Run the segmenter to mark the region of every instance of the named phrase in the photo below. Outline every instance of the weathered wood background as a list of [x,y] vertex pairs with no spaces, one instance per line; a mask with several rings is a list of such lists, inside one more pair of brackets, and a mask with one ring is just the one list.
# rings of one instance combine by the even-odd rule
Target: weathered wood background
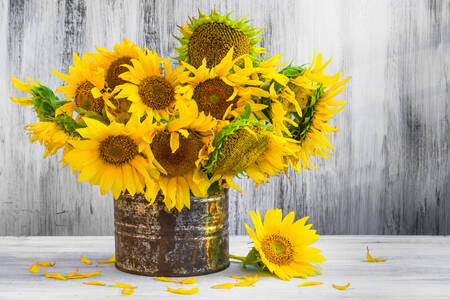
[[[244,191],[243,197],[233,190],[230,201],[231,229],[234,234],[244,234],[244,222],[249,222],[249,210],[275,207],[296,211],[299,216],[309,215],[321,234],[450,234],[450,166],[449,155],[450,133],[450,2],[437,0],[383,1],[334,1],[242,1],[234,0],[216,2],[219,13],[233,11],[234,16],[248,15],[258,27],[265,26],[262,44],[271,54],[285,53],[285,60],[300,64],[310,61],[314,50],[322,52],[326,57],[334,56],[328,71],[343,70],[344,74],[353,76],[348,89],[340,98],[348,100],[348,107],[332,122],[342,129],[332,137],[337,152],[330,160],[315,160],[320,169],[273,179],[271,183],[256,189],[249,180],[238,180]],[[94,50],[94,45],[110,48],[125,37],[138,44],[156,50],[163,56],[173,56],[177,42],[172,36],[188,17],[197,15],[197,7],[208,12],[215,4],[210,1],[48,1],[0,0],[0,124],[0,235],[109,235],[113,233],[112,196],[101,197],[97,188],[84,183],[77,183],[69,168],[62,169],[58,163],[60,156],[43,159],[43,148],[36,144],[30,144],[24,133],[24,125],[35,122],[36,118],[30,109],[14,105],[7,97],[21,94],[10,85],[10,76],[38,78],[54,88],[62,82],[50,74],[52,70],[65,72],[72,61],[72,50],[81,53]]]

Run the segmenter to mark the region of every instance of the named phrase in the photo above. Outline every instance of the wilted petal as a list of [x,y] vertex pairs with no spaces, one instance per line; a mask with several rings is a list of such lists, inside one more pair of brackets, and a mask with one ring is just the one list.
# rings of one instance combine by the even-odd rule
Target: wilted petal
[[311,286],[322,285],[323,283],[324,282],[308,281],[307,282],[303,282],[297,285],[299,287]]
[[104,286],[107,284],[95,281],[91,281],[93,282],[82,282],[83,284],[88,285]]
[[81,261],[83,264],[92,265],[92,262],[88,259],[82,256],[80,256],[81,260]]
[[258,281],[256,276],[252,277],[251,277],[244,279],[246,280],[239,281],[239,282],[234,285],[240,287],[254,286],[254,282],[255,283]]
[[134,289],[132,288],[124,288],[122,292],[123,295],[132,295],[134,293]]
[[138,286],[134,286],[124,283],[120,283],[113,280],[112,280],[116,285],[115,287],[127,289],[133,289],[138,288]]
[[172,289],[168,287],[166,287],[168,291],[175,294],[192,295],[198,293],[198,288],[188,289],[181,288],[177,289]]
[[188,278],[186,279],[180,280],[176,279],[177,282],[181,284],[193,284],[197,283],[199,279],[198,278],[194,279],[196,278]]
[[238,280],[244,280],[250,277],[246,276],[236,276],[232,275],[228,277]]
[[55,263],[45,262],[37,262],[38,265],[44,267],[51,267],[55,266],[56,262]]
[[228,283],[219,284],[211,286],[211,288],[216,289],[231,289],[236,285],[233,283],[228,282]]
[[333,284],[332,285],[335,289],[342,290],[346,290],[350,285],[350,283],[348,283],[344,286],[340,286]]
[[33,263],[29,269],[29,272],[32,273],[39,273],[40,271],[37,264],[38,263],[34,263],[34,265]]
[[166,282],[177,283],[177,281],[173,279],[166,277],[154,277],[155,280],[162,281]]
[[46,277],[49,278],[51,278],[61,280],[66,280],[66,278],[60,274],[55,272],[56,273],[50,274],[46,271],[46,268],[44,268],[44,272]]
[[113,257],[107,260],[101,261],[97,261],[97,264],[104,264],[111,263],[115,263],[115,255],[114,253]]
[[375,258],[372,257],[369,252],[369,248],[367,246],[367,252],[366,254],[367,262],[382,262],[387,261],[387,259]]

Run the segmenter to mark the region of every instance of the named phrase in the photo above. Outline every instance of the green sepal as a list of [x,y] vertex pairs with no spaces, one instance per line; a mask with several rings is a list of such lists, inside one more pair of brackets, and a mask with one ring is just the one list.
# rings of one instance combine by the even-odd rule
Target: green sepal
[[213,182],[210,186],[207,191],[208,195],[212,195],[219,194],[222,192],[221,188],[219,187],[219,183],[220,182],[217,181]]
[[260,271],[263,271],[268,270],[266,266],[262,261],[261,257],[259,253],[254,246],[249,252],[243,261],[243,267],[245,268],[248,266],[252,266],[256,268]]
[[57,108],[68,102],[66,101],[60,101],[58,97],[54,93],[51,89],[38,83],[38,86],[32,86],[32,91],[33,97],[31,101],[33,104],[37,115],[40,121],[53,121],[55,116],[55,112]]

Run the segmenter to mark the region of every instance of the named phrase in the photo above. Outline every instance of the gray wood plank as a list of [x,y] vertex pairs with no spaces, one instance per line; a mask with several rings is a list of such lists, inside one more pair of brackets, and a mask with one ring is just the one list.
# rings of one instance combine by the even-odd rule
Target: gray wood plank
[[[273,277],[241,269],[240,264],[233,264],[225,271],[199,277],[198,283],[192,286],[155,281],[152,277],[134,275],[118,271],[113,265],[99,265],[95,263],[91,266],[83,265],[80,261],[80,254],[92,260],[102,260],[111,257],[114,251],[113,237],[0,237],[0,298],[11,299],[115,299],[123,296],[120,289],[111,287],[113,280],[138,286],[133,296],[140,298],[173,299],[174,295],[166,292],[166,286],[173,288],[186,288],[199,287],[199,292],[194,297],[200,299],[286,299],[447,299],[450,294],[450,237],[400,236],[322,236],[315,246],[323,251],[326,261],[323,265],[323,275],[307,279],[293,279],[289,282],[279,280]],[[64,274],[72,273],[77,266],[81,272],[104,271],[101,275],[90,279],[108,284],[104,287],[83,285],[81,280],[62,281],[45,278],[43,273],[34,274],[28,273],[28,269],[35,261],[49,261],[56,262],[56,267],[48,268],[50,273],[57,272]],[[236,288],[229,290],[213,290],[210,286],[226,282],[232,282],[228,275],[257,275],[259,280],[254,287]],[[231,253],[244,256],[250,247],[248,236],[233,236],[230,241]],[[368,245],[373,256],[387,258],[385,263],[369,263],[365,261],[365,251]],[[324,282],[323,285],[312,287],[297,287],[298,283],[310,280]],[[346,291],[337,291],[330,284],[345,285],[349,281],[351,285]]]
[[[313,50],[321,52],[327,57],[334,56],[328,71],[344,70],[344,74],[353,76],[348,88],[339,98],[348,100],[347,108],[332,122],[342,130],[331,137],[336,154],[328,160],[314,160],[319,169],[275,178],[268,184],[255,189],[251,180],[236,180],[244,189],[243,197],[233,190],[230,195],[230,221],[232,234],[244,234],[244,222],[249,222],[249,210],[275,207],[296,211],[298,216],[309,215],[321,234],[450,234],[449,152],[450,130],[449,120],[450,76],[450,1],[414,0],[397,2],[368,0],[334,1],[286,1],[266,0],[257,2],[232,0],[216,3],[219,13],[233,11],[233,16],[249,16],[257,26],[265,27],[262,44],[271,54],[285,53],[285,60],[300,64],[311,61]],[[0,0],[0,66],[0,97],[4,103],[0,117],[0,235],[111,235],[113,230],[112,196],[101,197],[97,187],[92,188],[86,183],[78,183],[69,169],[60,169],[60,155],[44,160],[42,148],[37,144],[30,144],[22,127],[37,120],[29,109],[12,104],[7,97],[20,95],[9,83],[10,76],[38,78],[54,88],[63,82],[51,75],[52,70],[65,72],[72,61],[71,51],[82,53],[94,50],[94,45],[110,48],[125,37],[145,47],[157,50],[162,56],[174,56],[176,25],[183,25],[189,16],[196,16],[198,8],[208,12],[215,4],[209,1],[136,1],[112,0],[90,1],[60,0],[26,1]]]

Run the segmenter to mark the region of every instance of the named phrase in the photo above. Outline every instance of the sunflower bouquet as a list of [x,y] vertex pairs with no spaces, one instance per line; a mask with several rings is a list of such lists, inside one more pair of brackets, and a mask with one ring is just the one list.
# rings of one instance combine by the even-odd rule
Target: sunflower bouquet
[[[315,55],[309,65],[298,66],[288,65],[280,60],[282,55],[267,57],[265,49],[256,46],[260,40],[262,29],[251,26],[245,18],[234,20],[228,15],[222,16],[214,9],[209,16],[202,14],[180,27],[178,55],[173,61],[161,57],[152,49],[142,49],[126,39],[115,45],[112,51],[96,47],[96,53],[87,53],[79,57],[75,52],[68,73],[52,72],[67,83],[54,91],[48,87],[30,79],[28,84],[12,77],[13,86],[31,96],[10,99],[17,104],[32,107],[40,121],[25,127],[33,142],[38,141],[45,146],[45,157],[62,149],[62,166],[71,166],[74,173],[78,172],[78,180],[99,186],[102,196],[110,191],[116,199],[121,193],[142,194],[151,205],[160,194],[168,209],[190,207],[190,195],[205,197],[231,187],[241,191],[232,179],[240,175],[250,177],[257,185],[267,182],[270,177],[288,172],[289,165],[295,170],[314,168],[310,156],[328,157],[332,152],[329,133],[338,130],[328,123],[332,116],[344,108],[345,102],[332,99],[345,89],[345,84],[350,78],[341,80],[341,72],[329,76],[323,72],[330,60],[323,62],[321,54]],[[64,95],[63,101],[55,93]]]

